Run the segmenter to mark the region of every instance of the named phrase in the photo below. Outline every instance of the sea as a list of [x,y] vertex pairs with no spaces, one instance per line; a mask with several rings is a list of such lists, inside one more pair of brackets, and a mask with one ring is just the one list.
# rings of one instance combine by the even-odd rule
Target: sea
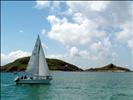
[[12,73],[1,73],[1,100],[133,100],[133,72],[124,72],[120,73],[110,72],[68,72],[56,71],[52,71],[51,73],[53,77],[53,79],[49,85],[28,85],[24,84],[20,85],[16,85],[13,80],[17,76]]

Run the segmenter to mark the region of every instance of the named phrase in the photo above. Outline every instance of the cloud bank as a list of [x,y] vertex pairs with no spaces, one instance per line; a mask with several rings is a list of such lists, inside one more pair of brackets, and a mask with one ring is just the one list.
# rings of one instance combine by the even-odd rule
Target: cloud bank
[[[57,10],[58,13],[54,14],[56,13],[51,14],[46,18],[49,22],[51,26],[51,29],[44,35],[47,35],[50,39],[55,40],[67,47],[68,46],[70,47],[67,49],[65,54],[54,55],[53,57],[62,58],[60,57],[65,58],[64,55],[65,55],[67,59],[71,59],[71,61],[75,58],[80,57],[80,58],[84,57],[87,60],[94,61],[108,62],[106,63],[112,62],[117,59],[118,55],[114,48],[117,44],[129,49],[132,50],[133,44],[133,19],[132,21],[133,16],[132,12],[133,8],[133,3],[129,1],[78,1],[66,1],[62,2],[57,2],[57,4],[54,10]],[[67,9],[63,10],[59,10],[61,4],[65,4]],[[49,8],[54,7],[54,3],[50,2]]]

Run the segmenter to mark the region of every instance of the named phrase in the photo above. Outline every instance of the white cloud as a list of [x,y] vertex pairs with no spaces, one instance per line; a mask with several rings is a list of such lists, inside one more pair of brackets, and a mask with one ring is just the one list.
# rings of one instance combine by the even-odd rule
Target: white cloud
[[128,40],[128,45],[131,49],[132,48],[133,51],[133,39],[129,39],[131,40]]
[[90,57],[89,52],[88,52],[85,50],[81,51],[80,50],[79,54],[82,58],[89,59]]
[[117,27],[120,27],[121,31],[120,32],[116,32],[116,38],[120,43],[125,44],[130,48],[132,48],[131,42],[133,39],[133,29],[132,31],[133,27],[133,19],[132,21],[133,15],[132,13],[133,9],[133,3],[129,1],[124,1],[122,2],[118,1],[116,2],[110,2],[112,3],[108,6],[110,7],[112,12],[113,12],[113,16],[114,16]]
[[96,55],[91,55],[90,59],[92,60],[104,62],[109,63],[112,61],[115,61],[112,59],[116,59],[114,58],[116,57],[114,52],[111,50],[112,46],[112,44],[108,37],[104,38],[100,41],[92,43],[90,46],[91,54],[95,54]]
[[118,60],[117,59],[118,56],[116,52],[112,52],[112,61]]
[[69,53],[71,57],[78,56],[79,56],[79,51],[77,47],[72,47],[71,49],[70,47]]
[[[54,15],[49,15],[47,18],[50,22],[52,28],[48,35],[51,39],[54,39],[64,44],[74,44],[79,42],[77,40],[81,41],[78,43],[80,44],[84,44],[88,43],[92,39],[97,36],[102,36],[102,34],[105,35],[105,33],[104,31],[109,28],[111,29],[112,28],[117,29],[115,28],[121,27],[124,32],[121,32],[117,38],[119,38],[124,37],[126,32],[124,31],[130,31],[130,29],[128,28],[122,27],[122,25],[129,24],[130,27],[131,25],[132,24],[128,22],[130,22],[132,17],[133,17],[131,11],[133,9],[132,4],[130,1],[122,1],[124,2],[119,1],[113,2],[115,1],[65,1],[67,2],[63,1],[62,2],[66,3],[67,7],[68,7],[67,10],[68,13],[65,15],[70,15],[73,21],[68,21],[67,17],[65,17],[62,19]],[[44,8],[49,7],[52,11],[52,9],[59,13],[61,13],[62,12],[58,9],[60,6],[61,2],[59,1],[36,1],[36,6],[41,7],[39,8]],[[98,29],[100,26],[102,30],[98,30]],[[127,43],[128,44],[130,43],[130,39]],[[68,42],[68,38],[70,39]],[[59,15],[56,13],[55,13],[55,14]],[[92,35],[94,35],[94,37],[93,37]],[[69,37],[72,36],[71,38]]]
[[59,6],[61,2],[62,1],[51,1],[51,7],[50,8],[52,12],[56,11],[58,9],[59,11]]
[[[82,58],[79,60],[87,59],[87,60],[100,62],[106,62],[113,61],[116,59],[117,55],[114,50],[113,52],[112,48],[117,42],[118,41],[125,44],[129,47],[131,48],[132,46],[132,28],[131,26],[133,14],[131,12],[133,8],[132,5],[133,4],[129,1],[115,1],[117,2],[111,1],[67,1],[65,2],[67,6],[68,7],[64,8],[68,10],[64,11],[64,9],[60,10],[58,9],[60,5],[58,1],[55,7],[53,7],[54,3],[51,2],[49,7],[52,11],[52,9],[56,10],[57,13],[54,13],[48,16],[47,19],[50,23],[51,25],[51,29],[47,34],[50,39],[53,39],[69,47],[67,49],[67,53],[63,54],[50,55],[52,56],[50,57],[55,57],[71,61],[76,60],[78,61],[79,59],[76,58]],[[84,50],[80,50],[84,45]],[[119,28],[120,29],[122,30],[118,32]],[[42,32],[46,34],[46,31]],[[60,13],[60,17],[59,14],[57,14]]]
[[89,1],[91,10],[98,11],[104,10],[107,6],[109,2],[110,1]]
[[133,17],[132,13],[133,7],[132,8],[133,4],[131,1],[121,1],[123,2],[119,1],[113,2],[114,1],[110,2],[109,6],[108,4],[108,8],[107,11],[109,8],[110,12],[112,12],[114,17],[115,17],[118,24],[120,25],[128,21],[131,22],[132,20],[132,15]]
[[117,35],[117,39],[123,41],[130,39],[132,34],[131,35],[132,30],[131,32],[132,28],[130,27],[133,26],[129,23],[124,23],[126,24],[123,24],[120,26],[122,30],[123,31],[118,32]]
[[89,52],[86,50],[80,50],[76,47],[74,46],[70,48],[68,48],[68,52],[69,53],[65,54],[67,58],[71,59],[80,58],[83,60],[84,59],[88,59],[86,60],[91,59],[90,56]]
[[[129,47],[132,47],[132,45],[131,45],[133,43],[132,40],[133,40],[133,33],[132,32],[133,32],[132,28],[133,29],[132,23],[131,22],[127,22],[122,24],[122,25],[120,25],[121,28],[123,30],[119,32],[116,35],[117,36],[117,40],[122,43],[126,43]],[[131,43],[132,42],[132,43]]]
[[3,54],[1,54],[1,65],[6,64],[8,61],[9,63],[9,57],[7,55]]
[[46,56],[49,58],[61,59],[64,60],[63,58],[67,57],[65,56],[67,55],[57,54],[53,54]]
[[98,27],[96,23],[91,21],[86,18],[83,18],[82,20],[81,15],[79,18],[75,18],[74,16],[75,23],[69,22],[68,21],[66,18],[60,19],[53,15],[49,15],[47,19],[48,19],[51,25],[51,30],[52,31],[48,32],[48,36],[52,39],[54,39],[64,44],[85,44],[92,40],[93,39],[101,37],[104,37],[105,36],[105,32],[98,30]]
[[80,58],[89,59],[89,52],[85,50],[80,50],[76,47],[74,46],[72,47],[67,49],[67,53],[63,54],[56,54],[48,55],[48,57],[53,58],[58,58],[63,60],[67,60],[70,59],[68,60],[72,59],[71,60],[75,58],[79,58],[80,56]]
[[[68,9],[68,13],[71,13],[71,16],[76,13],[80,13],[83,15],[81,16],[86,16],[89,20],[94,21],[98,24],[96,25],[103,28],[102,29],[106,30],[108,29],[112,29],[110,30],[116,29],[120,27],[122,29],[121,33],[115,33],[120,35],[117,36],[117,38],[122,38],[127,39],[127,37],[130,37],[132,33],[131,28],[129,28],[129,26],[131,27],[133,22],[132,17],[133,19],[132,9],[133,11],[133,3],[130,1],[115,1],[117,2],[111,1],[86,1],[82,2],[72,1],[68,1],[67,3]],[[125,41],[126,43],[129,41]],[[114,38],[116,38],[115,36]]]
[[17,50],[17,51],[10,52],[9,54],[3,54],[2,52],[1,57],[1,62],[2,66],[4,64],[6,64],[15,60],[22,57],[29,56],[31,55],[31,53],[22,51],[21,50]]
[[100,40],[99,42],[95,43],[93,43],[90,47],[92,50],[97,51],[101,49],[102,48],[102,44]]
[[75,13],[83,13],[81,14],[85,16],[90,20],[95,21],[97,24],[101,26],[101,25],[104,26],[102,25],[107,26],[107,25],[109,26],[112,21],[110,17],[109,19],[110,14],[108,12],[110,11],[106,12],[106,10],[107,8],[110,3],[110,1],[69,1],[67,2],[68,10],[68,15],[72,15],[71,16]]
[[49,58],[53,58],[60,59],[67,62],[74,64],[82,68],[86,68],[89,67],[89,63],[93,62],[98,64],[98,62],[106,64],[111,63],[111,62],[116,60],[117,54],[115,52],[111,52],[102,50],[102,51],[96,53],[96,56],[90,53],[92,53],[90,50],[90,52],[86,50],[80,50],[76,47],[74,46],[70,48],[69,48],[67,52],[68,53],[62,54],[56,54],[48,55]]
[[[75,1],[69,1],[68,0],[67,5],[70,11],[70,8],[73,13],[75,12],[88,11],[90,6],[89,7],[90,3],[87,1],[82,2],[84,1],[77,1],[79,2]],[[86,7],[87,9],[88,10],[85,9]]]
[[55,13],[53,12],[58,13],[57,10],[59,10],[60,3],[65,1],[47,1],[43,0],[45,1],[41,0],[37,0],[36,3],[36,5],[34,7],[40,10],[47,8],[48,8],[50,13]]
[[73,19],[76,23],[80,24],[84,23],[82,22],[87,18],[81,13],[76,13],[73,15]]
[[96,61],[101,61],[101,62],[106,64],[111,63],[115,60],[113,59],[116,59],[116,54],[115,56],[116,53],[108,51],[103,51],[105,50],[98,52],[96,59]]
[[48,46],[42,42],[42,47],[45,49],[43,50],[48,49]]
[[[113,2],[115,1],[68,1],[67,4],[68,8],[68,12],[70,11],[71,13],[75,13],[79,12],[86,16],[88,16],[88,18],[94,19],[98,21],[100,24],[101,20],[103,23],[110,23],[112,21],[112,17],[117,18],[115,19],[119,22],[117,23],[125,22],[127,20],[131,20],[132,13],[131,10],[133,9],[133,5],[131,1],[122,1],[124,2],[119,1]],[[113,13],[113,17],[112,15]]]
[[[67,16],[63,18],[60,18],[54,15],[49,15],[47,18],[51,25],[51,29],[48,33],[48,36],[52,39],[56,40],[66,45],[73,46],[73,47],[69,49],[69,54],[67,54],[67,55],[71,56],[67,58],[72,59],[72,57],[76,58],[80,57],[83,60],[82,58],[89,59],[87,60],[94,61],[92,60],[106,62],[110,63],[110,61],[114,61],[115,57],[116,57],[115,53],[111,50],[113,44],[111,43],[112,41],[113,40],[108,38],[116,38],[115,36],[113,32],[111,34],[108,32],[106,30],[114,28],[115,29],[121,26],[120,25],[120,24],[117,17],[119,13],[116,11],[112,11],[115,10],[111,8],[111,5],[113,5],[118,9],[122,8],[118,3],[114,5],[112,2],[104,1],[106,2],[83,2],[77,1],[79,2],[73,1],[69,1],[67,2],[68,8],[68,14],[70,18],[71,16],[71,22],[67,17]],[[90,47],[90,49],[89,54],[87,48],[83,51],[85,52],[79,50],[79,49],[75,47],[78,45],[85,45],[86,47]],[[128,19],[124,18],[126,19],[123,18],[125,21],[122,22],[124,23]],[[121,28],[123,29],[126,27],[125,26]],[[129,31],[131,32],[128,28],[127,31]],[[130,44],[131,44],[129,40],[128,42]],[[116,7],[119,6],[119,8]],[[85,54],[84,55],[84,56],[81,55]]]
[[44,9],[42,8],[49,7],[50,6],[50,2],[49,1],[45,1],[37,0],[36,3],[35,8],[40,9]]
[[[75,11],[82,11],[82,12],[87,11],[93,10],[94,11],[99,11],[104,10],[109,2],[110,1],[67,1],[67,3],[68,7]],[[75,8],[78,7],[80,8]],[[83,11],[83,10],[84,10],[85,11]]]

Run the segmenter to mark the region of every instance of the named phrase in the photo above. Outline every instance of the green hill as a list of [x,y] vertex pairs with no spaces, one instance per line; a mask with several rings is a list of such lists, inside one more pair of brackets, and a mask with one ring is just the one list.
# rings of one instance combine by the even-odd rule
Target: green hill
[[[74,65],[68,63],[57,59],[46,59],[50,70],[66,71],[83,71],[83,70]],[[1,71],[3,72],[7,72],[20,71],[24,71],[26,69],[29,59],[29,57],[22,57],[24,58],[20,58],[16,60],[15,61],[10,63],[3,66],[1,66]]]
[[126,68],[117,66],[113,64],[109,64],[103,67],[97,68],[91,68],[84,71],[95,72],[130,72],[130,70]]
[[[83,70],[74,65],[68,63],[58,59],[47,59],[49,58],[46,59],[50,70],[59,71],[83,71]],[[29,59],[29,57],[22,57],[24,58],[20,58],[16,60],[15,61],[10,63],[3,66],[2,65],[0,70],[3,72],[7,72],[20,71],[24,71],[26,69]],[[95,68],[91,68],[84,71],[91,72],[130,72],[130,70],[126,68],[117,66],[113,64],[109,64],[103,67]]]

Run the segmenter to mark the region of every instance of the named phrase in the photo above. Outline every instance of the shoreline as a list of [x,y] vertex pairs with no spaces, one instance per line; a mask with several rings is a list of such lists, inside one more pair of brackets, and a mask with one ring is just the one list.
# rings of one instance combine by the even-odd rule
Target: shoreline
[[[53,70],[49,70],[52,72],[80,72],[91,73],[95,72],[102,73],[132,73],[133,71],[67,71]],[[1,71],[1,73],[13,73],[17,72],[20,73],[25,71]]]

